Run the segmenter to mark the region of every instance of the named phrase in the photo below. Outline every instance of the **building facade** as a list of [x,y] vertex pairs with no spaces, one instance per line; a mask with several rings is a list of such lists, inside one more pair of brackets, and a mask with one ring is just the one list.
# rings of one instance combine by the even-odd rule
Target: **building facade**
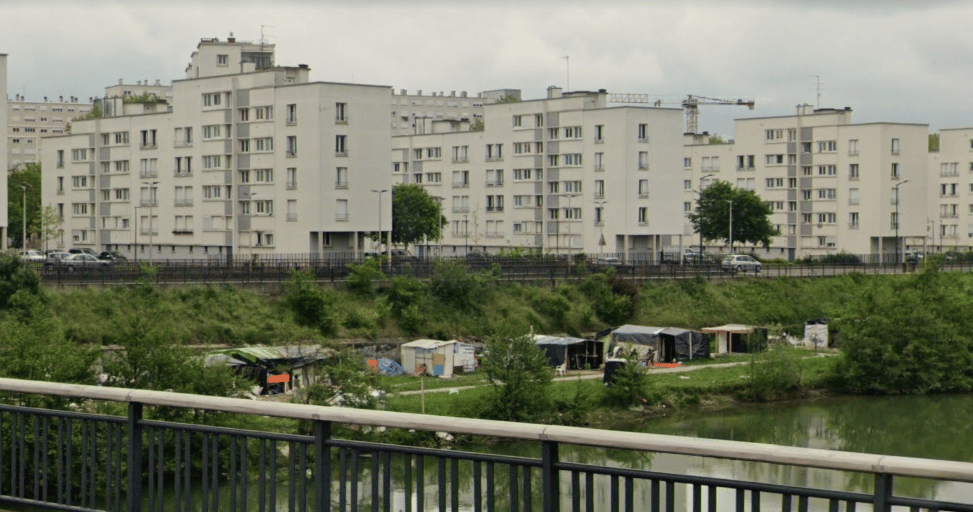
[[[694,208],[698,190],[714,180],[726,181],[739,188],[754,190],[773,210],[771,221],[781,234],[773,239],[769,252],[758,246],[745,249],[767,257],[793,260],[807,256],[816,257],[843,252],[875,256],[887,262],[925,232],[925,220],[915,212],[927,212],[928,125],[895,123],[852,123],[852,109],[816,109],[803,105],[794,116],[743,119],[736,122],[734,140],[727,144],[710,144],[706,136],[688,136],[684,158],[683,209],[687,212]],[[694,231],[687,218],[682,233],[689,235]],[[719,245],[717,252],[727,249]]]
[[46,139],[42,152],[44,204],[53,204],[64,217],[65,236],[55,244],[60,247],[91,247],[97,251],[117,250],[133,258],[221,258],[278,253],[323,255],[364,251],[366,234],[391,226],[390,195],[370,194],[370,190],[391,187],[388,163],[391,140],[388,124],[391,92],[389,87],[310,81],[308,66],[284,67],[273,65],[273,45],[205,39],[200,42],[182,80],[173,81],[171,87],[145,83],[141,90],[120,84],[106,90],[104,117],[73,122],[71,133]]
[[65,134],[73,118],[90,114],[93,103],[81,103],[78,98],[71,96],[67,97],[67,102],[62,95],[55,100],[44,97],[42,102],[27,101],[23,95],[15,94],[12,100],[7,101],[5,110],[7,126],[4,131],[7,147],[5,153],[7,157],[7,170],[20,169],[32,163],[40,163],[42,137]]
[[396,93],[394,89],[391,104],[391,127],[393,135],[411,135],[422,132],[430,121],[472,121],[483,118],[483,106],[501,101],[521,100],[521,91],[517,89],[504,89],[481,92],[474,97],[468,96],[467,91],[460,91],[459,95],[453,90],[448,96],[442,91],[424,95],[421,89],[410,95],[405,88]]
[[935,252],[962,251],[973,250],[973,128],[942,129],[939,133],[939,149],[929,153],[928,177],[929,183],[933,184],[928,190],[928,198],[929,210],[925,214],[926,230],[922,240],[910,240],[912,246],[916,248],[922,246]]
[[392,172],[393,182],[419,184],[441,201],[448,222],[439,245],[422,249],[448,256],[480,251],[530,250],[551,254],[599,253],[650,260],[681,231],[681,109],[642,107],[608,107],[606,91],[562,93],[559,88],[551,88],[546,99],[483,105],[483,130],[470,132],[468,121],[435,121],[427,123],[417,134],[393,137]]

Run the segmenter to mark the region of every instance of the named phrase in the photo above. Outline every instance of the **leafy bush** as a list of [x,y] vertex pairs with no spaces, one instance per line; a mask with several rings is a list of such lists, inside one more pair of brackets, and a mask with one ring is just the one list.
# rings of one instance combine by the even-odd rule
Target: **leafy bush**
[[337,324],[331,311],[333,303],[323,291],[317,287],[312,272],[292,271],[291,277],[287,284],[284,302],[294,314],[295,320],[299,325],[318,328],[324,335],[333,335],[336,331]]
[[647,397],[649,390],[649,382],[645,367],[641,366],[640,361],[633,355],[628,355],[626,359],[626,364],[619,367],[612,375],[612,381],[604,390],[604,402],[615,407],[628,407],[647,402]]
[[430,292],[442,303],[453,307],[461,311],[468,312],[474,310],[486,297],[486,288],[477,275],[469,273],[461,261],[449,260],[439,260],[434,263],[434,271],[429,283]]
[[[0,309],[6,309],[12,306],[12,300],[15,295],[23,294],[37,297],[40,293],[40,279],[36,271],[16,254],[12,253],[0,253]],[[31,302],[25,297],[13,302],[18,303]]]
[[749,388],[749,399],[754,400],[765,400],[777,396],[782,393],[791,392],[800,389],[802,383],[803,369],[803,353],[788,345],[775,345],[763,353],[751,355]]
[[549,391],[552,381],[553,373],[543,352],[537,347],[529,336],[509,337],[501,334],[493,337],[488,341],[482,367],[492,386],[481,416],[488,419],[526,422],[543,421],[550,415],[552,404]]
[[352,264],[348,265],[351,271],[346,281],[349,290],[358,295],[364,297],[374,297],[376,292],[374,282],[385,277],[380,270],[380,258],[370,258],[358,265]]

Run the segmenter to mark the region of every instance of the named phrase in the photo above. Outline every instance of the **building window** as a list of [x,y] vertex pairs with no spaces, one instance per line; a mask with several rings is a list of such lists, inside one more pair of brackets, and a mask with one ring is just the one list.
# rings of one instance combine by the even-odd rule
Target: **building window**
[[286,107],[286,123],[290,125],[296,124],[297,120],[297,104],[288,104]]
[[340,189],[344,189],[348,188],[348,171],[347,167],[336,167],[336,182],[335,188]]
[[594,143],[604,143],[604,125],[595,125],[595,130]]
[[891,166],[891,178],[894,179],[898,179],[900,178],[899,167],[899,163],[892,163]]
[[348,199],[337,199],[336,202],[336,221],[349,221],[348,204]]
[[335,140],[335,151],[337,156],[347,156],[347,135],[336,135]]
[[229,55],[227,54],[218,54],[217,57],[217,66],[221,67],[225,67],[229,65]]
[[649,191],[648,180],[643,179],[638,181],[638,192],[639,198],[649,198]]
[[[297,136],[287,136],[287,144],[286,157],[296,157],[297,149]],[[341,146],[343,149],[344,143],[343,138],[342,141]],[[343,150],[340,150],[339,153],[343,152]],[[337,136],[340,137],[345,137],[343,136]]]
[[336,123],[342,124],[346,124],[348,120],[346,113],[347,104],[339,102],[340,103],[336,103],[335,107]]
[[647,208],[645,207],[639,207],[637,211],[637,220],[640,225],[647,225],[648,221]]
[[898,155],[900,152],[900,140],[897,138],[892,138],[891,141],[891,153],[894,155]]
[[648,134],[648,124],[638,124],[638,142],[648,142],[649,139]]
[[646,170],[649,168],[648,155],[648,151],[640,151],[638,154],[638,170]]
[[297,168],[287,168],[286,173],[286,187],[289,189],[296,189],[297,185]]
[[858,180],[860,176],[859,175],[859,164],[849,164],[849,180]]

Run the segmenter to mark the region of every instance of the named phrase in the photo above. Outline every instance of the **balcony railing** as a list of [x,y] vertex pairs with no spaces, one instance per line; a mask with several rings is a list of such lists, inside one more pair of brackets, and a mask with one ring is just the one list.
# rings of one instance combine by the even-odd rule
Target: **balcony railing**
[[505,211],[503,206],[487,206],[485,210],[489,213],[496,213]]
[[336,221],[344,222],[349,220],[349,214],[345,213],[336,213],[335,218]]
[[347,189],[348,187],[348,182],[346,181],[337,181],[335,185],[336,190],[337,189]]
[[295,221],[298,219],[298,215],[295,213],[288,213],[286,216],[286,220],[289,221]]
[[142,170],[139,174],[140,179],[141,178],[157,178],[158,176],[158,171],[152,171]]

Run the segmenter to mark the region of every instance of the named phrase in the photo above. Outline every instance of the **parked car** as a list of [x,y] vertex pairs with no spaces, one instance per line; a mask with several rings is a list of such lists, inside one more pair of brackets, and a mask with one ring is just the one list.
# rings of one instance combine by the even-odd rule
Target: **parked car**
[[127,257],[117,251],[106,251],[99,254],[98,257],[99,260],[114,262],[124,262],[128,261]]
[[89,254],[71,254],[60,260],[59,266],[66,268],[70,272],[87,269],[96,268],[104,268],[111,265],[111,261],[100,260],[94,256]]
[[757,260],[751,256],[747,255],[727,255],[722,262],[722,270],[733,272],[750,272],[759,273],[762,268],[762,264]]
[[87,254],[97,258],[98,254],[92,249],[88,248],[73,248],[66,251],[72,254]]
[[921,262],[923,258],[923,254],[919,252],[913,251],[909,251],[904,254],[904,261],[907,263],[916,263],[916,264]]
[[70,253],[66,252],[53,251],[48,253],[44,265],[45,268],[50,268],[61,264],[62,260],[67,257],[72,255]]
[[42,262],[46,259],[43,254],[36,250],[28,250],[20,252],[20,258],[26,261],[37,262]]

